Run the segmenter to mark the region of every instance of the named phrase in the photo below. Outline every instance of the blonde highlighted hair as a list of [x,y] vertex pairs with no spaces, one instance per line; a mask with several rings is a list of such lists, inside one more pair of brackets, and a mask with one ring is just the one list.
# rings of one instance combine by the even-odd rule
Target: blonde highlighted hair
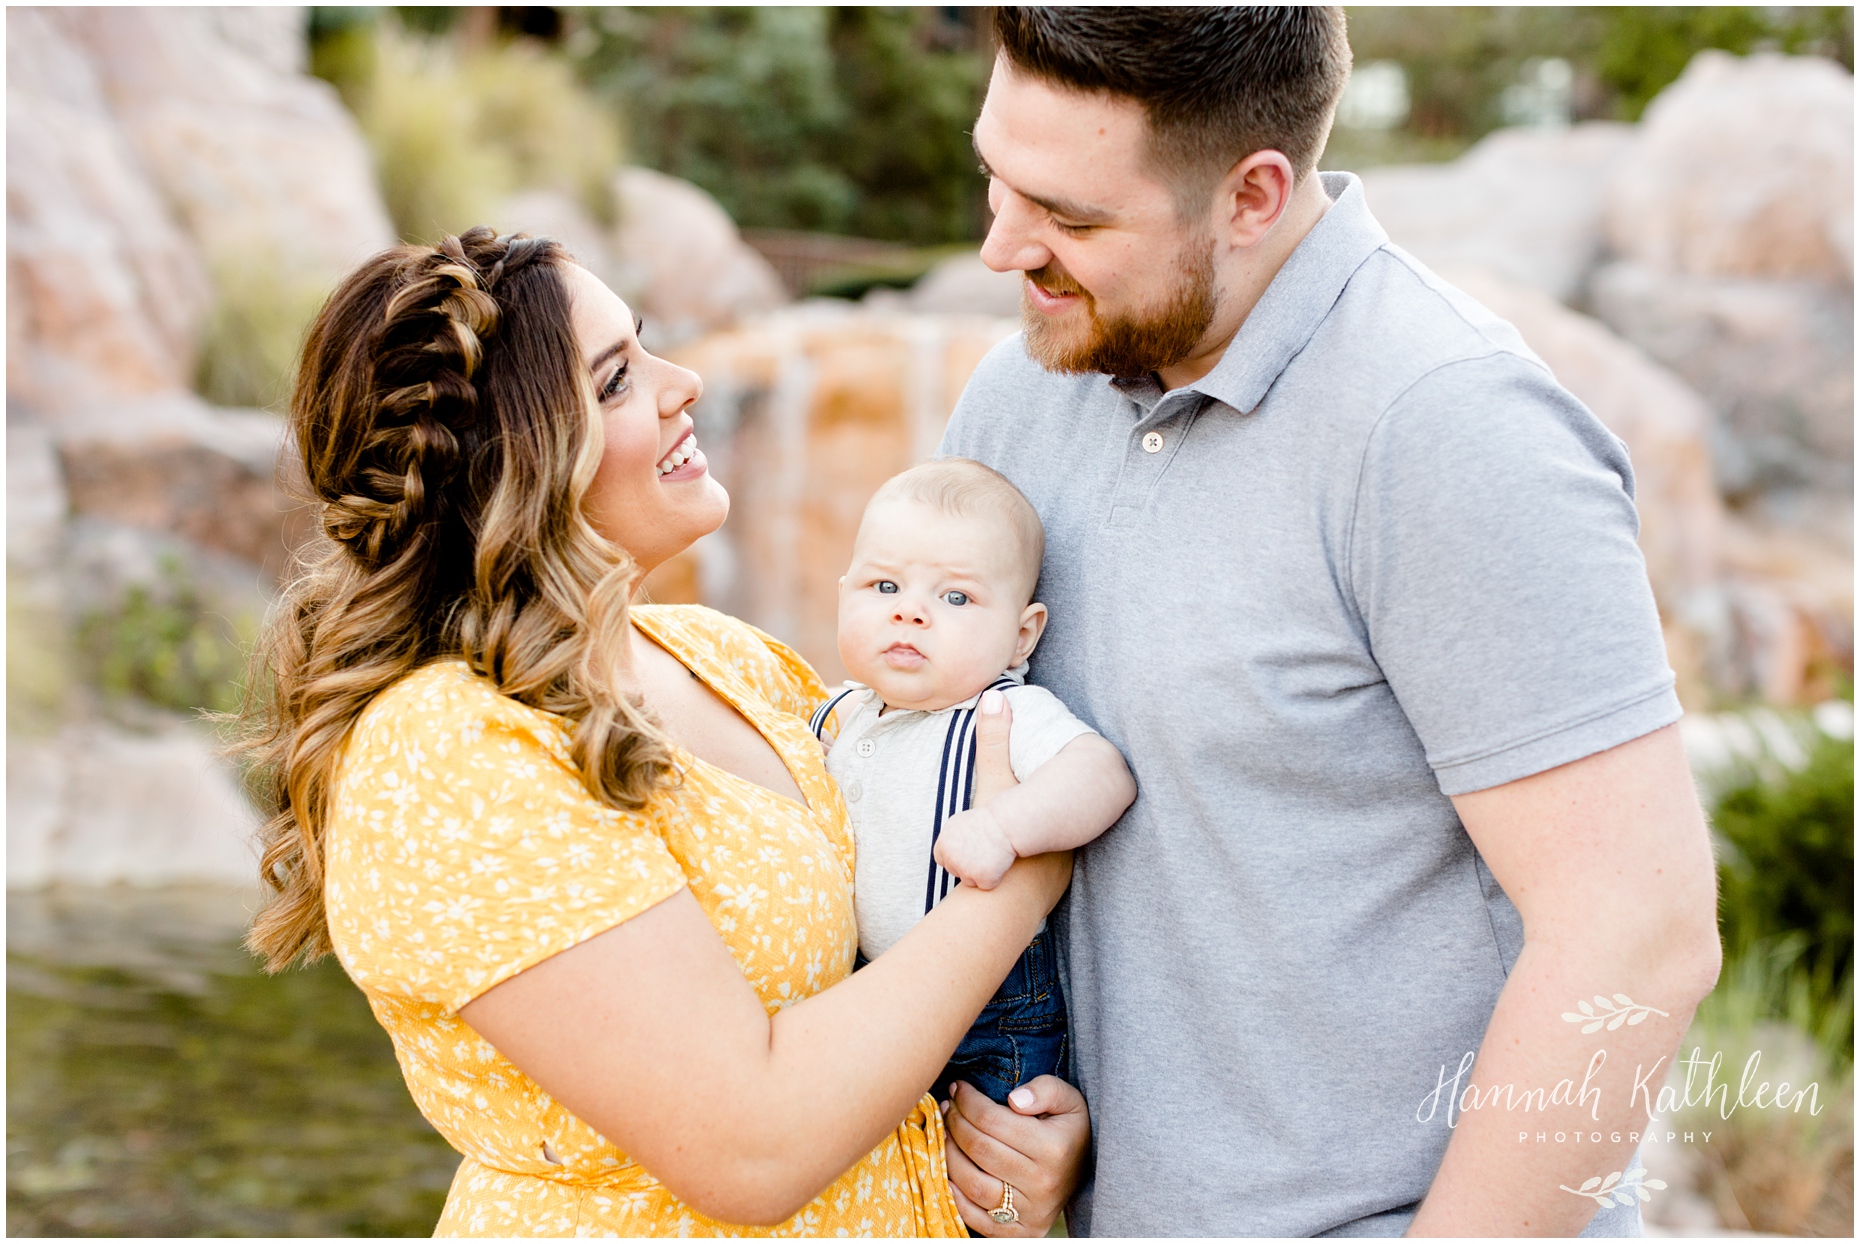
[[565,252],[548,238],[500,237],[481,226],[433,247],[403,245],[369,259],[330,296],[308,335],[291,399],[290,424],[308,496],[326,538],[308,552],[255,655],[244,722],[255,793],[274,811],[260,831],[261,879],[274,893],[251,927],[247,943],[273,971],[329,953],[322,852],[342,750],[355,721],[378,693],[426,662],[460,656],[507,696],[570,721],[573,757],[591,794],[612,807],[639,808],[671,775],[670,748],[639,702],[618,691],[634,565],[592,527],[582,509],[604,449],[592,386],[571,323]]

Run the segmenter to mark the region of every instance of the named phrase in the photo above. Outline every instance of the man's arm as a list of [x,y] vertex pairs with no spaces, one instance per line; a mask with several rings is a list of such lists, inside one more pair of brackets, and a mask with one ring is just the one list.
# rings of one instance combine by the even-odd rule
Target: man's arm
[[1118,820],[1137,796],[1135,782],[1118,748],[1097,734],[1083,734],[1073,739],[1020,784],[951,819],[938,838],[934,857],[951,875],[982,889],[991,889],[1017,858],[1076,848],[1099,836]]
[[[1589,1179],[1629,1170],[1637,1135],[1647,1131],[1650,1109],[1698,1002],[1712,989],[1719,969],[1714,870],[1708,835],[1675,725],[1608,750],[1517,781],[1453,798],[1466,831],[1523,918],[1525,945],[1503,989],[1469,1075],[1474,1094],[1461,1085],[1454,1133],[1432,1187],[1410,1228],[1409,1235],[1575,1235],[1596,1212],[1597,1202],[1579,1192]],[[1640,1020],[1591,1033],[1563,1017],[1599,996],[1653,1008]],[[1522,1109],[1521,1097],[1538,1089],[1549,1099],[1564,1079],[1573,1083],[1563,1102]],[[1583,1144],[1534,1143],[1539,1133],[1583,1134]]]

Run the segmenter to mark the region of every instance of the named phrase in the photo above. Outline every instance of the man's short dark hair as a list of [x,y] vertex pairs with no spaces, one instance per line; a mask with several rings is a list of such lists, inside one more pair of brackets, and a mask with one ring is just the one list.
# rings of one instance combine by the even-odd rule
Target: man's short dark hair
[[999,51],[1016,70],[1063,87],[1130,98],[1144,107],[1149,125],[1151,163],[1173,184],[1183,214],[1200,211],[1214,184],[1240,160],[1261,149],[1283,152],[1300,181],[1315,168],[1352,63],[1342,8],[1325,6],[1158,7],[1001,7],[995,9],[994,30]]

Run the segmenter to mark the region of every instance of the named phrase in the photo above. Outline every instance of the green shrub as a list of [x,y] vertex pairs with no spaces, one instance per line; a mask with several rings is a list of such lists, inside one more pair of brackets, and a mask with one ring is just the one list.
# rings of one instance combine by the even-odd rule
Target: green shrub
[[132,584],[112,607],[92,611],[77,628],[78,646],[94,685],[110,697],[132,699],[183,713],[230,712],[239,707],[247,654],[259,622],[251,615],[231,616],[213,609],[203,598],[179,560],[170,556],[161,562],[161,580],[153,586]]
[[[1717,47],[1741,55],[1763,48],[1828,56],[1853,69],[1852,9],[1757,6],[1415,7],[1349,7],[1350,42],[1356,61],[1398,60],[1407,72],[1412,111],[1406,132],[1415,136],[1472,140],[1503,124],[1501,97],[1533,58],[1556,57],[1569,61],[1575,73],[1574,111],[1578,119],[1636,120],[1652,98],[1681,74],[1698,50]],[[1395,158],[1411,158],[1412,144],[1392,144]]]
[[863,7],[627,8],[593,10],[581,38],[571,37],[582,75],[629,118],[629,142],[637,160],[706,188],[744,227],[816,230],[929,245],[978,237],[985,220],[985,190],[968,139],[991,65],[973,17],[940,9]]
[[1729,975],[1744,971],[1763,983],[1760,994],[1771,1017],[1790,1019],[1821,1038],[1831,1051],[1851,1062],[1853,990],[1854,751],[1852,741],[1819,736],[1803,768],[1771,776],[1753,775],[1719,797],[1712,819],[1720,844],[1720,909]]
[[216,301],[204,327],[195,389],[216,405],[281,408],[288,399],[296,359],[305,332],[328,293],[326,278],[288,274],[261,252],[217,255],[213,267]]
[[552,188],[574,196],[598,219],[611,219],[612,197],[607,181],[620,161],[618,127],[611,108],[593,99],[564,60],[530,40],[500,42],[464,55],[449,42],[412,34],[391,18],[365,28],[353,23],[326,30],[313,44],[312,66],[335,83],[355,113],[373,152],[385,202],[400,234],[406,239],[429,242],[486,220],[499,200],[520,189]]

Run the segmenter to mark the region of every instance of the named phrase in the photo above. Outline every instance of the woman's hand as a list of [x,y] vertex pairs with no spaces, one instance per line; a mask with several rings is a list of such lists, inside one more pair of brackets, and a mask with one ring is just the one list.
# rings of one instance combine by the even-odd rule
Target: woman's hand
[[[963,1220],[972,1228],[988,1236],[1035,1237],[1046,1235],[1078,1185],[1091,1139],[1088,1108],[1079,1090],[1055,1076],[1040,1076],[1012,1092],[1009,1108],[997,1104],[965,1082],[958,1082],[944,1117],[953,1144],[945,1148],[951,1185]],[[1002,1182],[1011,1183],[1019,1221],[1010,1225],[995,1223],[988,1212],[1002,1203]]]

